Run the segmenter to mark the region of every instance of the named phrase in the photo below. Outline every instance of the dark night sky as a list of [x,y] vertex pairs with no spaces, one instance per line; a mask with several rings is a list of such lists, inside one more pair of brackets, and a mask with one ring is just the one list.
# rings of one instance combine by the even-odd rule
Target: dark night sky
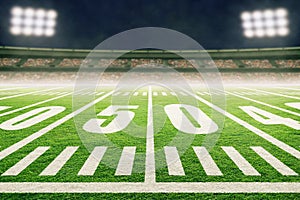
[[[93,48],[102,41],[113,35],[126,30],[134,28],[152,26],[162,27],[176,30],[188,35],[199,42],[205,49],[277,47],[294,46],[300,46],[300,0],[191,0],[128,0],[124,1],[110,0],[104,1],[96,0],[0,0],[0,45],[35,47],[76,48]],[[250,11],[258,9],[274,8],[283,7],[289,11],[290,29],[290,34],[286,37],[281,37],[258,39],[248,39],[243,36],[240,18],[240,13],[247,10]],[[57,32],[53,38],[36,37],[14,36],[9,33],[10,20],[10,9],[15,5],[38,8],[52,8],[58,11],[57,26],[56,28]]]

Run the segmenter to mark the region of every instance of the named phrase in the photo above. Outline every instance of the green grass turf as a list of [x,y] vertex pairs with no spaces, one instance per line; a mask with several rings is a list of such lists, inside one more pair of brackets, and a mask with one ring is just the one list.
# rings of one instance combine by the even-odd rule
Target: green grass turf
[[[128,99],[124,96],[109,97],[100,102],[95,106],[81,113],[78,119],[77,130],[73,120],[68,121],[12,154],[0,161],[0,175],[33,150],[39,146],[50,146],[49,150],[28,167],[18,176],[0,176],[0,182],[130,182],[144,182],[146,142],[146,134],[148,97],[140,94],[148,89],[142,88],[138,96],[132,96]],[[168,96],[153,96],[153,114],[155,138],[156,176],[156,182],[235,182],[239,181],[244,182],[299,182],[299,176],[284,176],[280,174],[254,152],[250,148],[250,146],[261,146],[296,172],[300,173],[300,161],[287,153],[266,141],[230,119],[225,118],[224,129],[210,135],[196,135],[184,133],[175,129],[164,111],[164,105],[183,103],[197,106],[209,116],[216,120],[213,116],[209,107],[191,97],[181,96],[181,101],[169,94]],[[284,125],[263,125],[255,120],[238,107],[252,105],[283,117],[300,121],[300,117],[290,114],[233,96],[228,94],[226,107],[227,111],[243,120],[291,146],[299,150],[300,132]],[[82,128],[83,124],[92,116],[88,114],[95,112],[96,114],[111,105],[139,105],[138,109],[132,110],[136,115],[127,128],[122,131],[104,135],[87,133]],[[130,197],[139,198],[203,198],[211,199],[218,198],[253,198],[281,199],[286,197],[295,200],[298,196],[294,194],[221,194],[216,195],[208,194],[166,194],[162,195],[156,194],[135,194],[131,196],[126,194],[56,194],[52,196],[45,194],[24,195],[20,194],[2,194],[3,199],[24,197],[29,198],[47,198],[51,197],[82,198],[126,198]],[[67,109],[59,114],[29,128],[13,131],[0,130],[0,150],[4,149],[72,112],[72,95],[65,97],[31,108],[20,111],[0,118],[0,123],[39,107],[48,106],[63,106]],[[205,146],[210,149],[210,154],[224,175],[219,177],[206,175],[193,151],[192,146]],[[223,151],[220,146],[233,146],[260,172],[262,176],[245,176]],[[79,146],[79,148],[57,175],[44,177],[38,176],[66,146]],[[78,172],[89,155],[94,146],[109,146],[94,176],[77,176]],[[186,176],[169,176],[163,151],[163,146],[177,146]],[[136,153],[132,176],[118,176],[114,175],[122,150],[126,146],[136,146]],[[9,110],[18,108],[51,98],[56,95],[27,95],[0,101],[1,106],[12,106]],[[300,110],[283,105],[285,103],[298,101],[293,99],[271,95],[266,96],[258,95],[252,95],[247,97],[297,112]],[[42,89],[19,89],[15,91],[0,91],[0,97],[41,90]],[[281,89],[263,88],[268,91],[297,95],[294,91]],[[249,90],[232,88],[228,91],[247,91]],[[105,117],[107,125],[114,117]],[[170,91],[160,88],[154,88],[153,91]],[[209,95],[199,96],[210,101]],[[59,89],[55,91],[72,91]],[[216,121],[218,125],[222,126],[221,122]],[[79,103],[84,105],[85,101]],[[111,91],[107,88],[106,92]]]

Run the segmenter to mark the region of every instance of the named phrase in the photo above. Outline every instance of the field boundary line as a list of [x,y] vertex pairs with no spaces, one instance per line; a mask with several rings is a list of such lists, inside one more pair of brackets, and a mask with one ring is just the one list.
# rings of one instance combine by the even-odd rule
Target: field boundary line
[[39,91],[35,91],[31,92],[23,93],[10,96],[1,97],[0,100],[0,101],[2,100],[18,97],[28,95],[42,92],[47,91],[49,91],[62,88],[63,87],[57,87],[55,88],[47,89]]
[[156,183],[149,184],[133,182],[130,183],[122,182],[67,182],[63,183],[57,182],[0,182],[0,192],[3,193],[300,193],[300,182],[193,182],[178,182]]
[[241,87],[241,88],[249,90],[256,91],[264,93],[271,94],[277,96],[285,97],[288,98],[300,100],[300,97],[298,97],[287,95],[282,94],[278,93],[271,92],[258,89],[247,88],[245,87]]
[[300,151],[277,139],[263,131],[257,128],[243,120],[228,112],[215,105],[200,97],[194,94],[187,91],[186,92],[198,100],[203,103],[220,113],[234,121],[262,138],[276,146],[284,151],[297,158],[298,159],[300,159]]
[[96,99],[84,106],[56,121],[52,123],[38,131],[29,136],[14,144],[5,149],[0,152],[0,160],[4,159],[4,158],[20,149],[21,148],[47,133],[60,125],[71,119],[75,116],[79,114],[87,109],[101,101],[112,94],[114,92],[112,91]]

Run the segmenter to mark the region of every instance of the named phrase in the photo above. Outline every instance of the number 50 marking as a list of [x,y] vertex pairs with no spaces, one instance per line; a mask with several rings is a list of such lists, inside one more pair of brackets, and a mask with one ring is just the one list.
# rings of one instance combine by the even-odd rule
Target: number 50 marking
[[[207,115],[198,108],[193,106],[182,104],[173,104],[165,106],[165,111],[174,127],[180,131],[191,134],[209,134],[214,132],[218,130],[217,124],[212,121]],[[88,132],[102,134],[112,133],[120,131],[126,128],[133,119],[135,114],[134,112],[128,109],[137,109],[139,106],[124,106],[116,105],[108,107],[104,110],[100,112],[97,116],[108,116],[117,115],[106,127],[100,127],[107,119],[92,119],[84,124],[83,129]],[[184,108],[195,120],[200,126],[200,128],[194,126],[187,116],[182,112],[181,108]]]

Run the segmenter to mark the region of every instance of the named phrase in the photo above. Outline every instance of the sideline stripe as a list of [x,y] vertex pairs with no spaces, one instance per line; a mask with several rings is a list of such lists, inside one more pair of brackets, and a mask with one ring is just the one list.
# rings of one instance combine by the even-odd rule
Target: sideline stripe
[[198,147],[194,146],[193,148],[204,170],[208,176],[220,176],[224,175],[222,173],[214,161],[205,147],[201,147],[201,146]]
[[254,151],[263,159],[268,163],[275,169],[280,173],[283,175],[294,175],[292,176],[299,175],[291,169],[275,157],[263,148],[261,147],[249,147]]
[[94,148],[94,149],[82,167],[79,172],[78,175],[87,176],[93,176],[96,170],[104,155],[108,147],[98,146]]
[[252,99],[248,97],[241,96],[230,92],[225,92],[227,93],[234,96],[250,101],[266,106],[272,108],[285,112],[291,114],[298,116],[300,116],[300,113],[298,113],[285,109],[275,106],[271,105],[267,103]]
[[115,175],[119,176],[120,175],[131,175],[133,167],[135,155],[136,149],[136,147],[124,147],[122,153],[122,154],[120,159],[116,170]]
[[73,118],[73,117],[77,115],[94,105],[111,95],[114,92],[112,91],[98,98],[84,106],[71,113],[47,126],[18,142],[5,149],[0,152],[0,160],[4,159],[4,158],[20,149],[21,148],[47,133],[57,127],[69,120]]
[[35,150],[30,153],[25,157],[22,159],[17,163],[6,171],[0,176],[16,176],[19,174],[36,160],[47,151],[50,147],[37,147]]
[[13,90],[20,89],[24,89],[24,87],[14,87],[12,88],[1,88],[0,91]]
[[287,95],[277,93],[271,92],[266,91],[262,90],[255,89],[242,87],[244,89],[256,91],[261,92],[267,94],[271,94],[272,95],[284,97],[294,99],[300,100],[300,97],[298,97]]
[[224,151],[229,157],[237,166],[245,175],[250,176],[260,176],[260,174],[244,157],[233,147],[229,147],[223,146],[221,147]]
[[78,148],[78,146],[72,147],[71,145],[70,147],[66,147],[49,165],[41,172],[40,176],[55,176],[61,169],[65,164],[72,156],[76,151]]
[[174,176],[184,176],[185,174],[180,158],[176,147],[172,147],[166,146],[164,148],[168,170],[169,175]]
[[155,183],[156,181],[155,162],[155,158],[154,139],[153,120],[153,116],[152,93],[152,88],[150,85],[148,88],[148,104],[147,123],[147,128],[146,147],[146,152],[145,171],[145,182],[148,183]]
[[3,193],[300,193],[300,182],[194,182],[196,183],[188,182],[175,182],[155,183],[149,184],[145,183],[107,182],[70,182],[66,183],[52,182],[0,182],[0,192]]
[[42,104],[58,99],[72,94],[72,92],[59,96],[55,97],[39,102],[26,106],[13,110],[7,112],[1,113],[0,112],[0,117],[3,116],[17,112],[22,110],[36,106]]
[[294,148],[275,138],[263,131],[251,125],[245,121],[235,116],[213,104],[194,94],[188,92],[189,94],[198,100],[212,108],[220,113],[234,121],[259,136],[281,149],[299,159],[300,159],[300,151],[299,151]]
[[47,89],[39,91],[35,91],[31,92],[18,94],[10,96],[2,97],[0,98],[0,102],[2,100],[18,97],[28,95],[37,93],[47,91],[49,91],[61,88],[62,87],[59,87],[55,88]]

